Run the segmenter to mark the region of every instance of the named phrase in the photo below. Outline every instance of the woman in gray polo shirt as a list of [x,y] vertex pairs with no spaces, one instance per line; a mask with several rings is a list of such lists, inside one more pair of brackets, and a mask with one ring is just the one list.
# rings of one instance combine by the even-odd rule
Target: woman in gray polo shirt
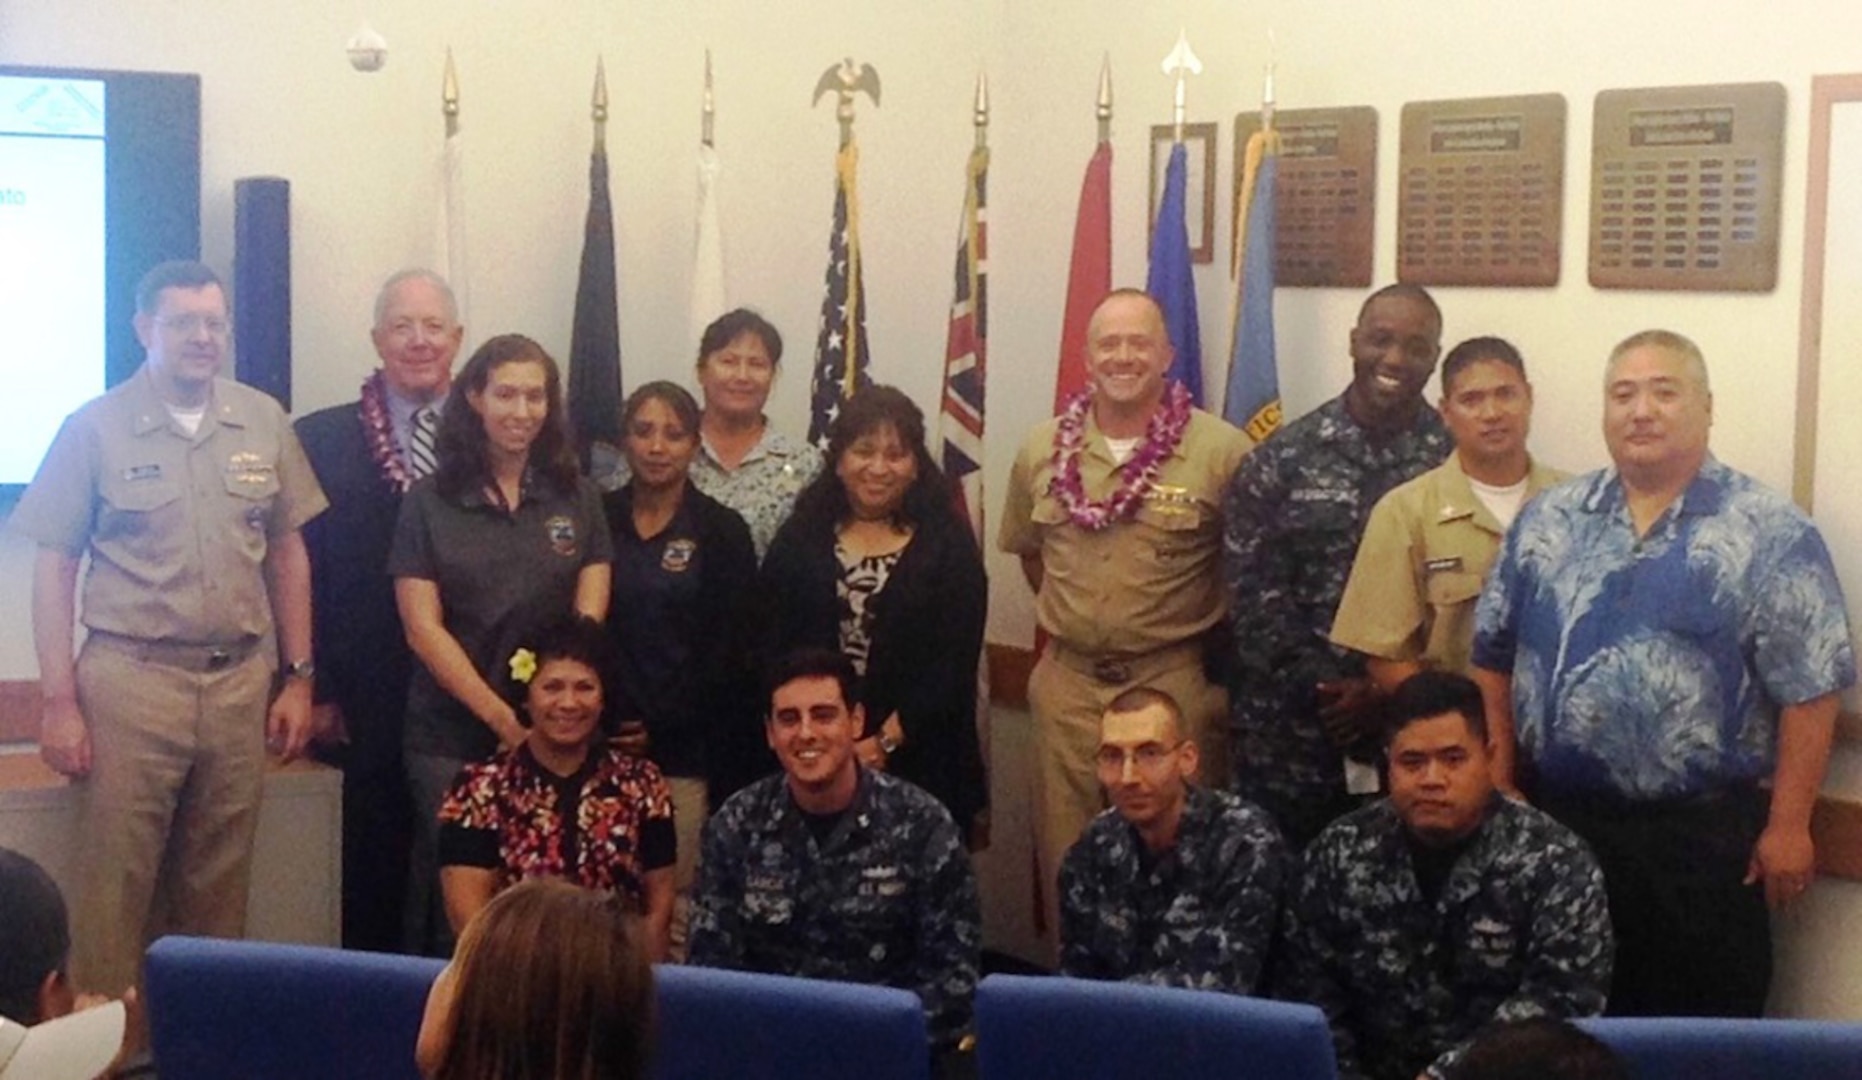
[[579,474],[564,418],[559,366],[534,340],[513,334],[491,338],[472,356],[452,385],[437,437],[438,465],[433,476],[413,486],[404,501],[389,562],[402,622],[419,664],[409,689],[404,741],[406,766],[418,822],[411,868],[406,946],[417,951],[450,952],[446,922],[438,902],[435,869],[438,807],[462,766],[524,741],[528,732],[507,700],[492,688],[495,664],[504,663],[531,628],[573,611],[600,622],[609,607],[612,548],[597,487]]

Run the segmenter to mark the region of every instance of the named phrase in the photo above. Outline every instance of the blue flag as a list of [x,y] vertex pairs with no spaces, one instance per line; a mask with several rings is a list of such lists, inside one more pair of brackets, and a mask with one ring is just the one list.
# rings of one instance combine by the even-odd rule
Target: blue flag
[[1176,353],[1167,377],[1184,383],[1194,404],[1201,407],[1203,396],[1200,334],[1186,219],[1187,175],[1187,150],[1180,141],[1173,147],[1169,161],[1164,192],[1154,225],[1146,290],[1163,309],[1167,331]]
[[1246,148],[1243,184],[1236,219],[1241,226],[1236,315],[1223,414],[1228,422],[1244,430],[1259,443],[1280,425],[1281,415],[1274,323],[1276,192],[1278,136],[1270,130],[1253,134]]

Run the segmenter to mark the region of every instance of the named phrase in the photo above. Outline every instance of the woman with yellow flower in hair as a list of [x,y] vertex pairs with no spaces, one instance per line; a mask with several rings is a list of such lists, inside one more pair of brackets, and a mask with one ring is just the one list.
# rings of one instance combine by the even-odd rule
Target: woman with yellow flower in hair
[[676,845],[670,791],[657,766],[610,741],[615,725],[605,691],[613,665],[612,645],[602,625],[584,618],[568,618],[545,626],[506,661],[515,708],[529,717],[525,740],[461,771],[438,812],[440,880],[448,919],[456,933],[499,892],[518,881],[547,876],[616,895],[643,915],[650,960],[664,960],[672,905]]

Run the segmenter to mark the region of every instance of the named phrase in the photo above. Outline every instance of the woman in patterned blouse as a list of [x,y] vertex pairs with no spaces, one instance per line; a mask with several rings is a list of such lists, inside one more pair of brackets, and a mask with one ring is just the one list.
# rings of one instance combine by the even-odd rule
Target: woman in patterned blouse
[[845,403],[830,433],[826,470],[799,496],[794,514],[777,534],[762,569],[762,593],[772,608],[767,623],[773,646],[839,648],[860,672],[868,730],[856,747],[864,764],[900,775],[940,798],[966,837],[980,835],[973,829],[988,803],[977,733],[977,671],[985,620],[987,586],[977,542],[955,508],[952,491],[926,448],[923,414],[907,396],[891,386],[865,388]]
[[649,955],[655,961],[665,958],[676,848],[670,793],[657,767],[607,740],[612,731],[604,701],[604,674],[611,667],[611,645],[600,623],[574,618],[551,623],[534,635],[533,644],[510,657],[509,674],[530,724],[525,740],[461,771],[440,809],[439,862],[447,915],[456,933],[501,890],[520,880],[547,876],[616,895],[643,915]]

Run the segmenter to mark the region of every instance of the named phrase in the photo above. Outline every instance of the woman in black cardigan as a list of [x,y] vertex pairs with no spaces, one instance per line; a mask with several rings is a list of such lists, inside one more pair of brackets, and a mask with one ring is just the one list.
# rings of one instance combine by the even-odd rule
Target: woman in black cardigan
[[856,748],[865,764],[903,777],[940,798],[967,837],[989,802],[977,734],[977,674],[988,594],[981,555],[965,521],[956,514],[951,489],[926,448],[923,414],[909,398],[891,386],[865,388],[844,404],[830,434],[826,468],[801,495],[791,518],[776,535],[762,568],[760,591],[770,607],[771,652],[813,646],[842,649],[861,671],[867,732]]

